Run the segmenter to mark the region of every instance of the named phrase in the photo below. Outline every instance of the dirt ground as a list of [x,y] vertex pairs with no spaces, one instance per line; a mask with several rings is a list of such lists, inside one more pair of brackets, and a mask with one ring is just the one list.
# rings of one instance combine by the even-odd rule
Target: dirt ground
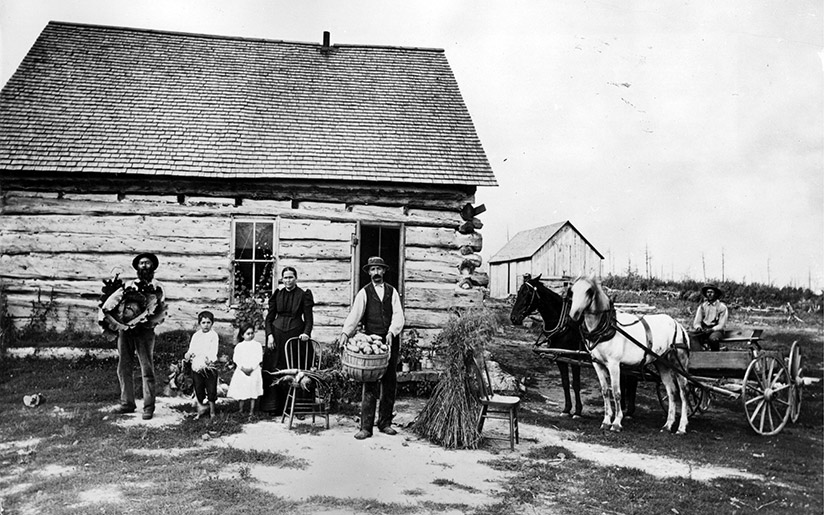
[[[318,496],[340,499],[343,506],[351,499],[404,505],[419,513],[430,513],[432,504],[476,507],[493,504],[499,500],[512,473],[487,463],[500,457],[535,461],[529,451],[550,446],[565,448],[576,458],[588,461],[594,467],[622,467],[633,468],[659,478],[681,477],[706,482],[721,478],[741,478],[767,483],[773,479],[732,468],[695,463],[658,454],[646,454],[617,447],[584,442],[569,424],[561,424],[566,430],[520,423],[520,444],[512,452],[507,441],[488,439],[480,450],[447,450],[415,437],[410,427],[425,403],[425,399],[403,397],[397,401],[395,423],[400,434],[389,437],[378,432],[370,439],[359,441],[352,438],[357,429],[357,420],[350,416],[331,414],[329,430],[321,421],[298,420],[291,430],[278,419],[263,418],[245,423],[242,432],[223,436],[210,430],[209,420],[203,420],[201,438],[190,447],[158,450],[135,448],[129,452],[139,456],[147,456],[157,452],[177,454],[196,453],[204,448],[213,446],[283,454],[298,460],[299,468],[240,463],[226,466],[220,473],[221,478],[252,478],[254,486],[283,498],[300,502],[304,513],[348,513],[352,511],[322,508],[311,500]],[[147,422],[140,418],[140,405],[135,414],[122,416],[106,415],[114,406],[102,408],[101,415],[110,423],[128,427],[152,427],[174,431],[192,411],[180,409],[191,401],[185,398],[160,396],[157,400],[155,417]],[[525,378],[530,395],[525,400],[530,411],[561,420],[562,393],[554,366],[543,366],[531,378]],[[592,425],[592,418],[601,416],[600,394],[590,376],[583,389],[585,418],[580,423]],[[532,342],[514,338],[509,333],[496,344],[497,355],[511,353],[522,357]],[[118,497],[118,492],[90,489],[81,496],[90,512]],[[484,435],[505,436],[508,432],[503,422],[488,421]],[[58,467],[46,467],[40,473],[46,477],[70,476],[73,471]],[[219,399],[219,410],[234,411],[233,400]],[[0,446],[32,447],[33,442],[6,442]],[[719,417],[718,427],[723,427],[723,411],[704,416]],[[566,456],[560,454],[544,461],[563,461]],[[456,507],[451,513],[463,513]]]
[[[761,480],[765,478],[742,471],[723,467],[701,466],[681,460],[637,453],[590,443],[578,442],[575,433],[524,424],[520,426],[520,442],[512,452],[507,441],[489,439],[480,450],[447,450],[416,437],[409,427],[424,404],[424,399],[404,398],[396,402],[398,436],[387,436],[378,432],[370,439],[359,441],[352,438],[357,429],[357,421],[351,417],[332,415],[328,431],[320,419],[314,423],[309,419],[295,422],[291,430],[278,419],[262,419],[247,423],[241,433],[213,438],[209,434],[206,420],[200,446],[171,450],[176,453],[196,452],[203,446],[221,446],[280,453],[299,459],[304,467],[295,468],[255,465],[234,465],[223,470],[222,478],[251,476],[259,488],[285,498],[305,502],[320,495],[343,499],[358,499],[414,506],[418,504],[425,513],[424,502],[478,506],[494,503],[503,490],[502,485],[509,477],[509,473],[491,468],[485,462],[501,456],[523,458],[531,449],[553,445],[566,448],[578,458],[590,461],[593,465],[631,467],[661,478],[678,476],[706,482],[721,477],[734,477]],[[137,415],[113,418],[111,422],[127,426],[173,427],[183,420],[183,413],[174,406],[188,402],[184,399],[160,397],[154,419],[145,422]],[[541,391],[548,397],[542,409],[557,416],[559,402],[557,389]],[[484,434],[506,437],[507,429],[503,422],[489,421]],[[144,456],[155,451],[134,448],[133,453]],[[233,401],[221,400],[225,405]]]

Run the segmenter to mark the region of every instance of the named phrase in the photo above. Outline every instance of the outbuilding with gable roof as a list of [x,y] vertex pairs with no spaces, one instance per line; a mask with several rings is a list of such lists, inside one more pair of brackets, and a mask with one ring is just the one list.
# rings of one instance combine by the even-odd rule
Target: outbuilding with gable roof
[[490,296],[501,299],[511,294],[516,294],[522,283],[525,273],[533,276],[542,275],[542,279],[551,286],[562,286],[572,278],[583,275],[601,275],[603,256],[568,220],[519,232],[500,249],[489,261],[489,270]]

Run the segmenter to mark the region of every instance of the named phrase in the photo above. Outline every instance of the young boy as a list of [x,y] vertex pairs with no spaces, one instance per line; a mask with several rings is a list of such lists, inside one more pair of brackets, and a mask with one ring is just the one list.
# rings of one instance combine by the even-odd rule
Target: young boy
[[[198,316],[199,330],[192,335],[189,348],[184,358],[191,361],[194,389],[196,398],[197,418],[202,418],[208,410],[210,417],[215,417],[215,404],[217,397],[217,382],[218,376],[216,366],[219,340],[216,332],[212,330],[214,315],[208,311],[202,311]],[[208,409],[205,403],[208,399]]]

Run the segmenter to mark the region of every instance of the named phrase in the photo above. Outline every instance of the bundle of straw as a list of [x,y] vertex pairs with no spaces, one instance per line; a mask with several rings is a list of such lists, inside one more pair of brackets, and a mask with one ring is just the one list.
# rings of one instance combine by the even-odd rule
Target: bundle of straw
[[483,341],[494,331],[494,322],[482,312],[471,311],[451,319],[438,338],[439,347],[444,349],[447,367],[444,374],[435,388],[432,395],[413,425],[413,431],[418,435],[446,448],[477,449],[482,439],[476,427],[480,406],[478,401],[476,356],[480,356],[483,351]]

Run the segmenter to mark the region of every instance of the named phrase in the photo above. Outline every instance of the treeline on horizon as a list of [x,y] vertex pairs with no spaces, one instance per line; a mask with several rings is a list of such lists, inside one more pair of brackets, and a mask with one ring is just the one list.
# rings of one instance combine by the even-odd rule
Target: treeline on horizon
[[[724,302],[732,302],[744,305],[769,306],[784,305],[788,302],[795,306],[813,304],[817,305],[821,303],[822,297],[809,289],[789,286],[779,287],[758,283],[745,284],[733,281],[707,281],[718,286],[724,293]],[[602,285],[608,288],[618,290],[645,291],[653,292],[657,291],[678,292],[678,298],[691,301],[700,301],[700,291],[705,282],[688,279],[678,281],[642,276],[631,271],[628,275],[617,275],[609,274],[601,278]]]

